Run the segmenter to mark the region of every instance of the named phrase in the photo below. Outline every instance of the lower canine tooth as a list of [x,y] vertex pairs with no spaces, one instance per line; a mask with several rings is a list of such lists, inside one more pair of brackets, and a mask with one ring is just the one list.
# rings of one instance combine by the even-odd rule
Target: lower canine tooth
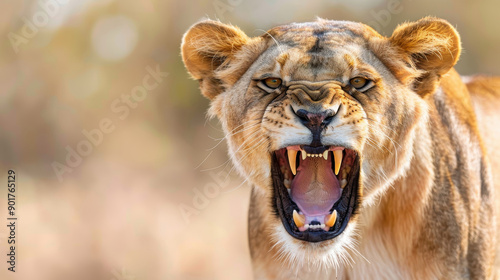
[[302,160],[305,160],[307,156],[307,154],[303,151],[301,151]]
[[324,150],[323,157],[326,161],[328,159],[328,155],[329,151],[327,149],[325,152]]
[[291,185],[291,180],[287,179],[285,179],[284,182],[285,187],[288,189],[290,189]]
[[340,182],[340,186],[343,190],[347,184],[347,180],[346,179],[342,179]]
[[300,214],[295,210],[293,210],[293,219],[297,227],[300,227],[304,226],[305,222],[305,216]]
[[337,212],[335,209],[332,213],[332,214],[325,216],[325,225],[329,227],[333,227],[334,223],[335,224],[337,217]]

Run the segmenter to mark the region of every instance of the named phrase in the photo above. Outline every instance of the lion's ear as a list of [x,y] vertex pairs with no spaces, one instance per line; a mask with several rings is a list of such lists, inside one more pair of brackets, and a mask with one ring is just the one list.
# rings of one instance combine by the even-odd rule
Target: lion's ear
[[459,34],[451,24],[442,19],[430,17],[427,17],[415,22],[402,24],[396,28],[389,40],[393,46],[396,46],[403,54],[408,62],[422,72],[413,85],[415,90],[422,95],[429,93],[434,91],[441,76],[446,73],[455,65],[459,58],[461,50]]
[[211,100],[222,91],[224,82],[218,77],[216,72],[228,64],[235,55],[249,40],[249,39],[239,28],[211,20],[205,20],[194,25],[186,32],[183,38],[181,49],[183,61],[187,69],[193,78],[199,80],[202,93]]

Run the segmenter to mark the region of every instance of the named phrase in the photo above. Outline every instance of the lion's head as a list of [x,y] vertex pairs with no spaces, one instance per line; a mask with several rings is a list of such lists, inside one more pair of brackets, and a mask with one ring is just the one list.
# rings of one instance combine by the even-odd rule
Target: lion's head
[[321,259],[325,254],[336,255],[351,243],[360,216],[366,207],[375,201],[400,176],[405,174],[411,157],[419,155],[412,145],[418,139],[414,129],[424,124],[429,113],[424,98],[435,90],[441,75],[445,74],[457,61],[460,51],[459,37],[454,28],[444,20],[426,17],[418,22],[400,25],[388,39],[364,24],[320,19],[310,23],[297,23],[276,27],[259,37],[251,38],[235,27],[208,20],[195,24],[183,37],[182,56],[188,70],[195,79],[199,80],[202,93],[211,100],[210,113],[219,118],[227,135],[230,156],[240,173],[255,186],[256,197],[266,202],[258,204],[264,214],[259,216],[274,241],[283,253],[304,254],[314,249]]

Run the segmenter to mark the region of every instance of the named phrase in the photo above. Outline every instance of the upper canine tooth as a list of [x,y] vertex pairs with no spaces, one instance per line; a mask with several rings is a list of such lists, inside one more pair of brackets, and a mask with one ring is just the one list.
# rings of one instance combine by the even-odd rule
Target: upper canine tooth
[[333,214],[327,215],[325,217],[325,225],[329,227],[333,227],[334,223],[335,224],[337,217],[337,211],[335,210],[331,213]]
[[290,166],[291,172],[292,170],[293,175],[296,175],[296,160],[297,152],[299,151],[293,150],[288,150],[288,158]]
[[304,152],[306,151],[301,151],[302,160],[305,160],[307,156],[308,155]]
[[334,150],[333,153],[334,153],[335,167],[335,175],[338,175],[342,161],[342,150]]
[[323,156],[326,161],[328,159],[328,155],[329,151],[327,149],[325,152],[324,150]]
[[300,214],[295,210],[293,210],[293,219],[297,227],[300,227],[304,226],[305,222],[305,216]]

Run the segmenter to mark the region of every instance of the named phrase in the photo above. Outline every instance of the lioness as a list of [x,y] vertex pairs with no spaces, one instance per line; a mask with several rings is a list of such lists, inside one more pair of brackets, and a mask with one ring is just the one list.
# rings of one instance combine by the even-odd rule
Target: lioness
[[415,22],[399,25],[388,39],[366,25],[352,22],[323,20],[307,23],[294,23],[273,28],[260,37],[250,38],[236,27],[209,20],[197,23],[183,36],[182,58],[190,74],[199,81],[202,94],[211,100],[210,114],[219,118],[226,133],[230,155],[239,172],[253,185],[247,226],[255,279],[490,279],[496,276],[496,241],[497,225],[494,195],[494,180],[500,185],[498,176],[490,171],[498,166],[500,139],[498,124],[500,120],[500,79],[482,77],[461,78],[453,68],[461,52],[460,39],[456,30],[445,20],[428,17]]

